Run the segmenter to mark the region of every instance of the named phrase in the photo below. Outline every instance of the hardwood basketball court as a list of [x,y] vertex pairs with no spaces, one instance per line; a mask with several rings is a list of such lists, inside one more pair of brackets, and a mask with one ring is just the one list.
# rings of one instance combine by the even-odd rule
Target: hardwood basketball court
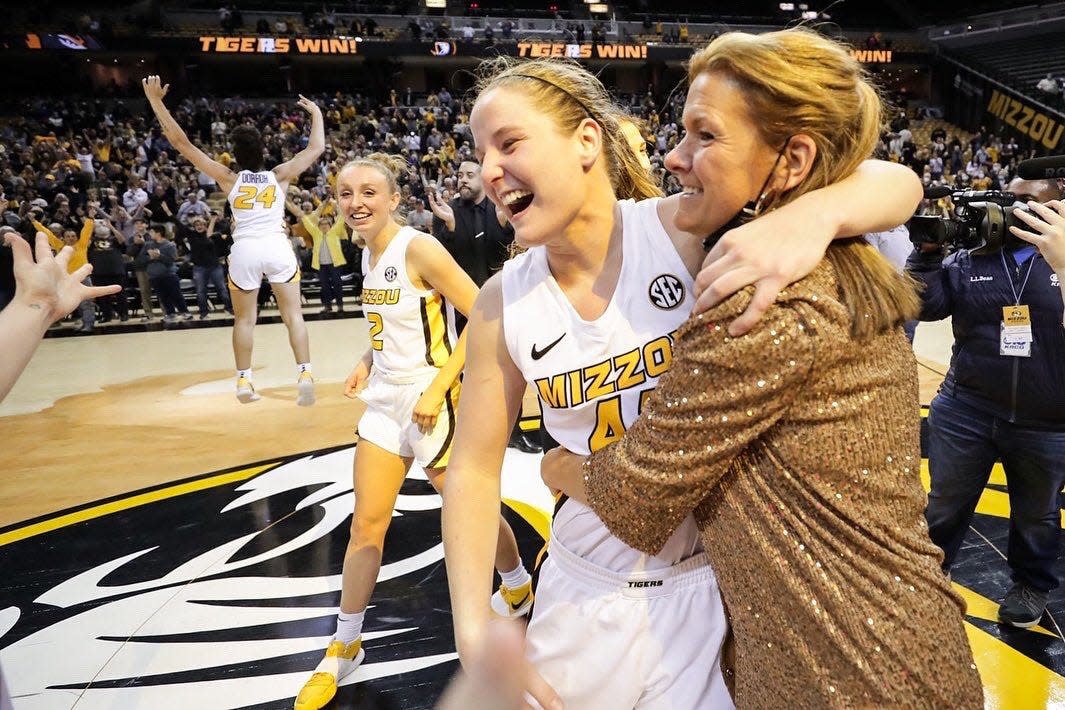
[[[262,324],[256,330],[254,365],[259,402],[241,406],[234,397],[230,329],[215,327],[47,339],[0,411],[5,452],[0,505],[0,656],[17,708],[288,708],[331,633],[351,501],[351,463],[354,428],[363,406],[342,396],[342,382],[367,345],[365,320],[349,319],[308,321],[319,402],[309,409],[295,406],[295,369],[282,324]],[[420,472],[413,471],[402,491],[366,630],[367,660],[338,696],[335,707],[430,707],[456,666],[439,531],[439,501]],[[1065,611],[1062,593],[1053,593],[1044,627],[1024,631],[995,624],[996,605],[1009,584],[1004,558],[1009,503],[997,466],[955,573],[955,586],[969,601],[967,627],[992,708],[1065,707],[1065,650],[1056,617]],[[528,565],[547,531],[550,497],[538,480],[538,457],[508,450],[503,492]],[[920,361],[922,403],[930,402],[949,358],[949,325],[921,324],[915,349]]]

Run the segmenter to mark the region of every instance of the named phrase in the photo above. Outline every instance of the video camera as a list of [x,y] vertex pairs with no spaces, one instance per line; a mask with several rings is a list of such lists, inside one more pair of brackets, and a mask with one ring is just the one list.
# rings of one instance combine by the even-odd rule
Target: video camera
[[[1020,198],[1012,193],[1000,191],[952,190],[947,187],[925,188],[924,198],[936,199],[949,196],[955,205],[955,218],[915,215],[907,224],[911,241],[916,244],[929,243],[943,245],[949,244],[958,249],[965,249],[977,254],[993,254],[1007,247],[1024,243],[1009,231],[1009,226],[1028,227],[1015,216],[1017,211],[1031,213],[1028,207],[1018,204]],[[1058,180],[1061,187],[1065,189],[1065,154],[1024,160],[1017,166],[1017,176],[1024,180]]]
[[1019,198],[1012,193],[992,190],[965,190],[953,191],[948,188],[931,188],[926,190],[926,197],[935,198],[949,196],[955,206],[955,217],[951,218],[928,215],[915,215],[907,224],[911,241],[916,244],[929,243],[941,245],[951,245],[956,249],[965,249],[977,254],[989,254],[996,253],[1006,247],[1022,242],[1009,231],[1009,226],[1028,227],[1013,214],[1018,211],[1031,212],[1027,207],[1018,205]]

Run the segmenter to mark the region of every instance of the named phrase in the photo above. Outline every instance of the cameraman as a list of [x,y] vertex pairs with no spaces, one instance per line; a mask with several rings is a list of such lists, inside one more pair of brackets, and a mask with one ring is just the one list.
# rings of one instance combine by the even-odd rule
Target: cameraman
[[928,450],[931,486],[926,514],[931,540],[944,550],[943,570],[949,574],[995,461],[1001,459],[1007,476],[1010,505],[1008,560],[1014,582],[999,609],[1000,621],[1023,628],[1036,625],[1044,613],[1048,592],[1059,585],[1054,570],[1061,535],[1059,493],[1065,483],[1065,335],[1061,281],[1065,276],[1065,206],[1056,183],[1017,180],[1008,186],[1017,199],[1049,204],[1029,203],[1037,217],[1014,211],[1027,230],[1011,227],[1011,234],[1032,243],[1009,244],[1001,251],[982,255],[962,249],[944,258],[941,245],[921,244],[908,259],[907,270],[924,285],[920,319],[927,322],[951,316],[954,339],[950,368],[930,408]]

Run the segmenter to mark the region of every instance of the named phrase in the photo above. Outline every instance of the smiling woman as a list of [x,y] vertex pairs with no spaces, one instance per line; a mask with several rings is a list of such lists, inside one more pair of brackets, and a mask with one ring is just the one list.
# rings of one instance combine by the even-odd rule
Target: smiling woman
[[[422,467],[436,490],[441,490],[452,447],[460,375],[465,359],[466,333],[456,339],[448,305],[468,314],[478,289],[439,242],[431,236],[401,225],[397,210],[400,204],[399,176],[407,170],[405,161],[396,155],[374,154],[345,164],[337,174],[336,185],[339,213],[366,247],[363,254],[363,309],[370,328],[370,346],[345,383],[345,396],[362,399],[368,407],[357,425],[359,437],[353,465],[355,504],[344,560],[341,596],[336,631],[322,659],[296,698],[295,710],[317,710],[331,702],[339,683],[363,661],[362,632],[364,617],[380,571],[384,543],[401,486],[413,461]],[[526,613],[531,605],[531,581],[520,560],[513,531],[497,511],[497,566],[506,582],[525,591],[509,609],[516,616]]]
[[[962,623],[963,605],[938,567],[940,554],[928,538],[920,473],[917,367],[900,325],[917,312],[917,291],[862,239],[836,241],[812,273],[780,293],[763,322],[739,339],[728,334],[729,323],[746,309],[751,294],[742,292],[678,326],[672,367],[643,401],[642,416],[617,442],[590,455],[574,447],[545,455],[543,473],[546,484],[587,504],[609,532],[646,554],[656,554],[695,521],[732,623],[736,647],[736,705],[744,707],[982,707],[982,692]],[[712,234],[742,215],[753,227],[854,171],[871,152],[881,124],[880,99],[847,49],[808,30],[759,34],[726,33],[692,58],[684,123],[688,133],[666,160],[685,188],[674,217],[677,226]],[[789,228],[805,237],[809,227],[795,223]]]
[[[685,321],[695,301],[693,276],[704,259],[703,238],[674,224],[682,196],[663,198],[620,128],[626,117],[596,78],[573,62],[542,60],[522,63],[499,60],[489,64],[470,118],[482,169],[483,190],[514,225],[516,242],[529,248],[484,285],[469,322],[470,348],[444,510],[445,545],[459,654],[465,659],[479,646],[489,615],[484,601],[491,578],[492,534],[499,503],[499,474],[508,436],[526,385],[531,385],[542,399],[544,428],[562,447],[586,454],[615,443],[638,416],[656,384],[670,366],[674,331]],[[546,561],[541,565],[534,616],[527,630],[527,653],[539,673],[530,674],[528,689],[544,708],[561,698],[567,706],[585,709],[635,707],[643,701],[684,708],[731,706],[720,657],[727,626],[715,579],[691,515],[682,520],[657,549],[635,548],[612,533],[586,505],[564,497],[558,501]],[[816,265],[831,239],[904,222],[919,199],[919,181],[904,167],[875,164],[780,209],[781,220],[758,220],[732,233],[732,239],[774,238],[771,272],[790,273],[793,263]],[[767,156],[757,155],[735,179],[752,193],[765,181],[778,145]],[[740,191],[706,198],[724,219],[755,196]],[[805,225],[809,238],[789,243],[781,227]],[[788,160],[810,151],[798,140],[789,143]]]

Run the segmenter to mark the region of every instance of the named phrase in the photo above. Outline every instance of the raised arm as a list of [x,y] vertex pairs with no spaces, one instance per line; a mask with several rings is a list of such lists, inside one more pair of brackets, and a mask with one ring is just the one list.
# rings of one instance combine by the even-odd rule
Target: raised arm
[[31,223],[37,232],[44,234],[51,248],[57,252],[63,248],[64,244],[50,229],[40,222],[35,219],[31,219]]
[[83,222],[83,226],[77,244],[77,249],[82,250],[87,249],[90,240],[94,232],[95,222],[91,217],[86,217]]
[[277,166],[273,170],[278,181],[286,184],[292,181],[314,164],[324,151],[325,147],[324,121],[320,107],[308,98],[300,95],[298,105],[310,113],[312,120],[311,133],[308,145],[288,161]]
[[[908,221],[922,198],[922,186],[915,173],[906,166],[877,160],[867,160],[852,174],[839,182],[803,195],[792,202],[724,235],[708,254],[695,283],[697,302],[693,312],[703,312],[746,286],[754,284],[757,289],[748,310],[729,326],[734,336],[747,332],[762,316],[783,288],[809,274],[820,261],[832,240],[886,230]],[[676,201],[675,197],[666,198],[667,203]],[[672,230],[677,229],[670,223],[665,226]]]
[[[450,204],[442,198],[443,197],[431,188],[425,191],[429,201],[430,208],[436,219],[434,222],[434,235],[439,239],[446,242],[450,242],[454,240],[454,233],[456,224],[454,212]],[[444,228],[443,230],[438,228],[437,223]]]
[[165,106],[163,100],[169,89],[169,84],[163,85],[158,75],[151,75],[141,81],[144,92],[159,122],[164,134],[175,149],[199,170],[212,178],[224,192],[229,192],[235,180],[235,174],[227,167],[215,161],[193,144]]
[[[297,209],[293,214],[297,217],[307,230],[313,235],[312,226],[314,231],[321,232],[318,229],[318,223],[323,212],[329,204],[329,200],[323,200],[309,213],[305,215],[302,211]],[[291,203],[287,199],[286,204]]]
[[120,230],[111,222],[107,220],[107,224],[111,231],[117,242],[124,247],[127,245],[128,239],[124,233]]
[[482,638],[491,615],[490,604],[500,502],[500,476],[503,459],[511,429],[520,409],[525,383],[507,351],[503,337],[501,284],[498,275],[486,283],[473,306],[466,330],[469,335],[468,356],[458,410],[456,439],[448,469],[442,517],[445,553],[457,646],[460,657],[467,663]]

